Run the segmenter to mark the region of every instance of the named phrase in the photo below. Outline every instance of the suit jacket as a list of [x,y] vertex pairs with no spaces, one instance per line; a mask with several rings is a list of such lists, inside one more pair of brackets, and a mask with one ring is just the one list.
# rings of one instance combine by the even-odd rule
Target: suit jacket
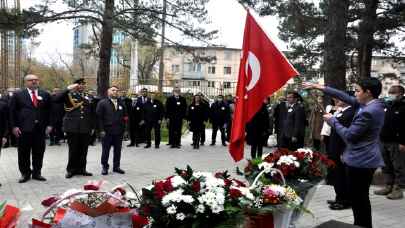
[[[81,94],[76,92],[72,92],[68,90],[66,90],[53,97],[53,102],[58,103],[64,103],[65,111],[65,115],[63,119],[63,131],[71,133],[79,133],[86,134],[90,132],[95,129],[96,125],[96,117],[95,110],[94,99],[87,94]],[[81,105],[74,108],[73,107],[72,101]]]
[[166,101],[166,117],[170,119],[171,120],[182,120],[186,117],[187,107],[187,103],[185,98],[181,96],[180,95],[178,99],[175,98],[175,96],[170,96]]
[[283,124],[280,130],[281,130],[281,135],[287,138],[291,138],[294,137],[299,138],[303,138],[305,134],[306,117],[304,107],[300,104],[296,103],[291,107],[287,108],[287,111],[285,116],[281,116],[278,118],[286,118],[280,122]]
[[[346,143],[344,141],[339,135],[333,127],[331,131],[329,138],[328,150],[327,151],[329,158],[330,158],[336,161],[340,160],[340,157],[343,153],[346,147]],[[335,114],[336,118],[341,125],[345,127],[349,127],[350,126],[352,121],[355,114],[355,110],[351,107],[349,106],[341,112]]]
[[39,126],[41,133],[45,134],[45,127],[53,125],[50,114],[52,103],[50,94],[44,90],[38,89],[38,107],[34,107],[28,90],[25,88],[13,94],[10,101],[10,122],[11,128],[19,127],[22,132],[33,132],[36,125]]
[[267,107],[264,103],[261,108],[246,125],[246,130],[247,134],[246,139],[247,143],[251,145],[254,144],[258,143],[261,141],[263,142],[264,138],[269,132],[269,115]]
[[355,97],[352,97],[341,91],[326,86],[324,92],[345,102],[350,105],[357,111],[350,126],[348,127],[343,126],[336,118],[331,118],[328,122],[332,128],[334,128],[339,135],[345,142],[347,145],[343,155],[343,161],[349,166],[361,168],[377,168],[384,165],[383,159],[381,153],[380,133],[384,123],[384,103],[380,100],[375,99],[366,105],[360,105],[357,101]]
[[144,113],[144,118],[145,122],[150,123],[157,123],[160,119],[160,121],[163,119],[164,115],[164,109],[163,105],[159,100],[155,99],[153,100],[149,99],[144,105],[143,107]]
[[213,125],[222,126],[229,121],[230,117],[230,108],[228,104],[224,101],[221,102],[217,101],[211,105],[210,112],[210,120]]
[[287,106],[286,102],[281,102],[274,106],[274,114],[273,114],[275,133],[277,134],[281,134],[282,129],[284,125],[285,117],[287,114]]
[[0,137],[5,137],[8,133],[8,129],[9,113],[8,104],[4,101],[0,101]]
[[124,117],[127,117],[127,113],[125,103],[118,99],[117,100],[117,110],[113,103],[109,98],[105,98],[98,103],[96,110],[97,115],[98,119],[98,127],[100,131],[104,131],[108,134],[116,135],[124,133],[125,129],[125,124],[126,122]]
[[145,109],[144,111],[145,106],[149,101],[150,103],[150,98],[146,98],[146,102],[144,104],[142,97],[138,97],[134,104],[132,108],[131,116],[131,120],[133,123],[134,124],[138,125],[145,117]]
[[405,120],[405,96],[401,100],[395,101],[387,102],[385,110],[385,118],[384,125],[382,129],[380,137],[382,142],[393,143],[399,143],[405,145],[405,137],[400,135],[401,132],[405,126],[403,121]]
[[191,122],[189,123],[190,131],[199,131],[203,130],[204,126],[204,120],[205,122],[208,118],[208,113],[209,111],[207,105],[206,105],[202,102],[201,101],[199,105],[196,105],[193,101],[193,103],[189,105],[187,115],[187,120]]

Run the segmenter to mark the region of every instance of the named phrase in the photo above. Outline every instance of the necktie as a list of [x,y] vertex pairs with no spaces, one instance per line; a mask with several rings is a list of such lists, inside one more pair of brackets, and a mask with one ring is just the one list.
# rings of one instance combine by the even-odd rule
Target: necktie
[[38,100],[36,95],[35,90],[31,90],[32,96],[32,102],[34,107],[36,108],[38,105]]
[[112,99],[113,105],[114,103],[115,110],[117,110],[117,100],[116,99]]

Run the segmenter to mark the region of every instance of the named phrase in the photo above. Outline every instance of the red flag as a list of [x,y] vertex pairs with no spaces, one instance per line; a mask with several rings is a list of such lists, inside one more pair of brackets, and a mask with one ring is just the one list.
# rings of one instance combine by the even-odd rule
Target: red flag
[[272,94],[280,88],[291,78],[299,74],[283,55],[270,40],[248,11],[245,26],[241,63],[240,61],[239,75],[236,94],[237,100],[235,105],[235,109],[232,126],[231,139],[229,150],[234,160],[239,161],[243,158],[245,131],[245,124],[252,119],[255,114],[261,107],[265,98]]

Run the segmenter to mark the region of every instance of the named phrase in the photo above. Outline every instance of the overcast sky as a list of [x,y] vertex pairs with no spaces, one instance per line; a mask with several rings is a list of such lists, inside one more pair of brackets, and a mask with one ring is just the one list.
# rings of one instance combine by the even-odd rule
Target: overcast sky
[[[219,39],[213,43],[220,44],[234,48],[241,48],[243,36],[243,32],[246,14],[246,12],[240,4],[235,0],[211,0],[208,5],[208,11],[212,24],[208,27],[219,30]],[[60,23],[53,23],[38,27],[42,31],[40,36],[35,39],[41,43],[33,54],[42,61],[49,62],[49,58],[54,58],[60,53],[64,55],[72,54],[73,50],[73,37],[72,24],[64,22]],[[278,29],[277,31],[278,22],[275,17],[260,17],[256,14],[252,13],[269,37],[280,49],[284,50],[286,47],[284,43],[278,38]],[[21,4],[23,8],[30,7],[41,0],[21,0]]]

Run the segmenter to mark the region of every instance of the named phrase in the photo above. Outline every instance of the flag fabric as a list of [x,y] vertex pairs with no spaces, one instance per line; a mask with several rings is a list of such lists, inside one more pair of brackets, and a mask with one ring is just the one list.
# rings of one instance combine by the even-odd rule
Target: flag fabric
[[240,63],[239,72],[236,95],[236,101],[229,148],[231,155],[236,162],[243,159],[245,132],[245,124],[250,121],[263,104],[264,99],[278,90],[291,78],[299,74],[284,56],[271,41],[257,23],[250,13],[247,12],[242,51],[242,55]]

